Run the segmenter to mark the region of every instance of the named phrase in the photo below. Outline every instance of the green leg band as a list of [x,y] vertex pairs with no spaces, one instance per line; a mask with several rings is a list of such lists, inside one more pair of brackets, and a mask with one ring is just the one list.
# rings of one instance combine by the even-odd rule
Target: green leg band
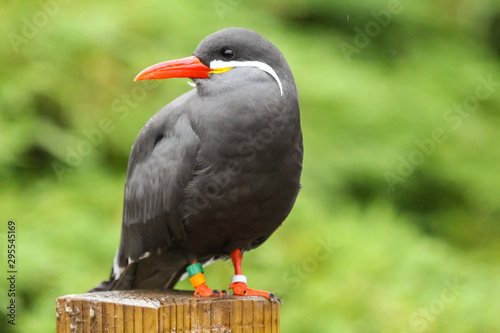
[[199,273],[204,273],[204,271],[201,263],[196,263],[187,267],[187,272],[190,278]]

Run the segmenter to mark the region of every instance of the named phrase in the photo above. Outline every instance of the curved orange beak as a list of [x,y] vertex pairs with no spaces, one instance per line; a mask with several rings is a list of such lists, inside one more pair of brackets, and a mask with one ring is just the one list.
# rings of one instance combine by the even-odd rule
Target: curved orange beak
[[185,58],[158,63],[143,70],[134,78],[134,81],[142,80],[155,79],[178,78],[208,78],[211,68],[205,65],[195,56],[191,56]]

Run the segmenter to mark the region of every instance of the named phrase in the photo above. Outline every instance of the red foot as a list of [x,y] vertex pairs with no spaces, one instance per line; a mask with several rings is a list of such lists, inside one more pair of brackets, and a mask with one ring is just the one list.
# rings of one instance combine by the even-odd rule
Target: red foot
[[236,282],[229,285],[229,289],[232,289],[235,295],[242,296],[261,296],[269,299],[273,301],[279,301],[281,304],[281,300],[274,295],[274,294],[270,292],[252,289],[248,288],[247,284],[246,284],[242,282]]
[[209,288],[204,282],[196,287],[194,294],[194,296],[199,297],[206,297],[215,296],[220,297],[226,294],[227,294],[227,292],[223,290],[221,291],[214,289]]

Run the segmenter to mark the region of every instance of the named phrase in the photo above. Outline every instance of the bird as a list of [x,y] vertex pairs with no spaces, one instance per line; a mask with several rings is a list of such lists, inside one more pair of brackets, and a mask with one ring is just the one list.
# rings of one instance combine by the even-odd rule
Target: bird
[[164,107],[149,120],[139,133],[132,147],[127,166],[120,244],[113,261],[110,278],[90,291],[145,289],[172,289],[182,276],[188,273],[197,297],[224,296],[228,292],[209,288],[202,267],[216,260],[232,260],[235,273],[228,288],[237,296],[262,296],[272,300],[280,300],[271,292],[249,288],[241,267],[243,253],[260,246],[284,221],[292,210],[301,187],[300,181],[303,161],[303,144],[297,88],[290,68],[281,51],[265,37],[249,29],[232,27],[217,31],[201,41],[191,57],[162,62],[147,68],[137,75],[133,81],[173,78],[189,78],[193,88]]

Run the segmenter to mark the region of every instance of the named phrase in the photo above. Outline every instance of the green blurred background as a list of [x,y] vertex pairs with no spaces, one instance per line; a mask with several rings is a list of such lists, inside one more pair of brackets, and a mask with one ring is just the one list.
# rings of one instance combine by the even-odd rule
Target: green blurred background
[[[2,314],[0,332],[54,332],[56,296],[84,292],[107,277],[119,239],[124,181],[129,150],[139,130],[156,111],[190,88],[184,80],[167,80],[152,84],[131,81],[140,70],[154,63],[191,55],[201,38],[224,27],[239,26],[256,30],[280,48],[292,68],[299,89],[305,147],[303,187],[295,207],[285,224],[260,248],[245,255],[244,267],[253,287],[276,291],[284,301],[281,319],[282,332],[500,332],[500,205],[500,2],[483,0],[291,1],[124,1],[120,2],[44,0],[38,1],[3,1],[0,15],[2,36],[0,97],[1,261],[1,311],[5,313],[7,302],[6,258],[7,220],[17,221],[17,320],[14,328]],[[206,268],[211,287],[226,288],[233,272],[228,262],[220,262]],[[191,288],[184,281],[177,288]]]

